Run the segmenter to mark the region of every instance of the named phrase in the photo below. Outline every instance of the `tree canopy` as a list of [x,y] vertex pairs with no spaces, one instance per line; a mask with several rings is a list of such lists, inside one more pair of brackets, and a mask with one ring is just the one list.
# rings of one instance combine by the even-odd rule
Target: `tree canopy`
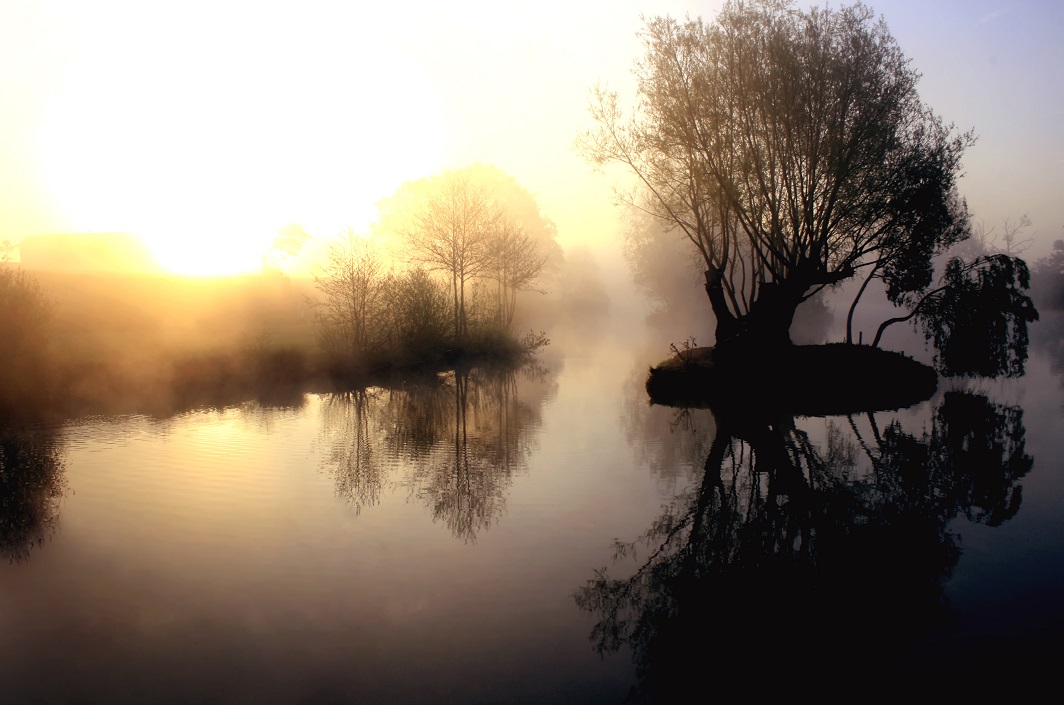
[[[597,125],[580,140],[585,155],[597,165],[620,164],[636,176],[640,186],[624,200],[682,233],[700,256],[705,269],[705,288],[715,316],[717,349],[733,345],[745,351],[790,344],[789,330],[796,306],[820,290],[857,276],[881,280],[892,304],[913,308],[943,287],[933,287],[936,257],[970,235],[969,213],[956,188],[962,155],[975,138],[944,123],[919,97],[916,88],[919,77],[884,24],[864,5],[802,11],[785,2],[766,0],[759,2],[729,2],[711,25],[697,19],[653,18],[643,30],[645,56],[635,65],[639,100],[633,114],[624,113],[616,93],[596,87],[590,109]],[[1009,318],[1009,330],[1029,319]]]
[[533,197],[511,177],[494,167],[477,164],[406,183],[392,196],[379,204],[381,216],[377,231],[399,235],[410,262],[448,277],[453,301],[453,334],[459,340],[468,334],[469,319],[467,287],[476,281],[494,283],[495,291],[484,296],[492,299],[493,316],[501,327],[508,328],[513,320],[518,292],[531,289],[547,269],[557,266],[562,258],[561,250],[555,240],[555,224],[542,216]]

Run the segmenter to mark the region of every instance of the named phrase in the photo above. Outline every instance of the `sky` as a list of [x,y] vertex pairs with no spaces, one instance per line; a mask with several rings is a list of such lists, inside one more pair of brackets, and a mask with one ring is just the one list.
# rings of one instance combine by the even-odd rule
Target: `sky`
[[[386,3],[243,0],[152,2],[121,0],[0,0],[0,241],[47,233],[126,231],[141,235],[165,268],[190,273],[254,271],[281,226],[297,222],[320,242],[348,227],[367,233],[379,202],[405,181],[478,162],[498,166],[531,192],[558,227],[558,240],[566,249],[586,245],[606,258],[616,257],[622,213],[613,205],[611,177],[596,173],[573,149],[574,139],[591,125],[587,106],[590,87],[602,82],[632,102],[632,64],[639,58],[641,16],[715,16],[719,0],[414,1]],[[979,138],[966,155],[960,187],[977,223],[992,229],[1027,214],[1032,221],[1029,260],[1042,256],[1064,235],[1064,76],[1064,3],[1051,1],[882,0],[868,3],[883,19],[922,77],[920,97],[947,121]]]

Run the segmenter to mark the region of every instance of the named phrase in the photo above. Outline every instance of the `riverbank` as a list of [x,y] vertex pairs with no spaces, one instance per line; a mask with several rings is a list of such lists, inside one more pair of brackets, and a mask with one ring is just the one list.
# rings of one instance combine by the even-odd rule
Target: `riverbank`
[[378,386],[397,386],[411,379],[426,379],[450,371],[480,367],[515,370],[533,358],[536,351],[511,338],[505,344],[454,346],[426,355],[352,363],[327,359],[316,351],[294,346],[263,346],[190,352],[172,356],[160,356],[153,365],[124,366],[118,361],[59,359],[41,369],[42,377],[32,383],[34,395],[21,395],[0,409],[0,427],[56,422],[91,415],[142,414],[162,417],[193,408],[220,408],[254,400],[273,406],[298,406],[306,393],[324,393]]

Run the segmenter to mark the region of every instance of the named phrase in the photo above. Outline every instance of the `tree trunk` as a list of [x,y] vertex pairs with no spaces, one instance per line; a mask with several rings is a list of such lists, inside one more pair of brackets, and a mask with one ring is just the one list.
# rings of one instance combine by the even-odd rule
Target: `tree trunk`
[[716,319],[716,337],[714,356],[716,360],[729,359],[754,361],[773,356],[777,352],[791,346],[790,329],[796,309],[801,303],[805,288],[788,282],[781,284],[770,282],[762,284],[759,289],[757,299],[749,311],[744,315],[736,316],[728,306],[718,271],[710,270],[706,272],[706,291]]
[[461,274],[459,282],[460,310],[459,320],[460,324],[459,338],[463,341],[467,338],[468,328],[467,314],[465,302],[465,276]]
[[457,273],[452,272],[453,304],[453,320],[454,336],[456,340],[460,339],[460,308],[458,286],[458,278]]
[[715,337],[718,344],[732,339],[738,336],[741,332],[740,322],[729,309],[723,287],[719,270],[712,267],[705,271],[705,289],[711,305],[716,321]]

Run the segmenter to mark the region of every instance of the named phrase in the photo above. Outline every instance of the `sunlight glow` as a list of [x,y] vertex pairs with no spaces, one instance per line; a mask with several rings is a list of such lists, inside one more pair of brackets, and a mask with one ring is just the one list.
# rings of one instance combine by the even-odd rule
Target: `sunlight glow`
[[[632,64],[642,51],[640,16],[714,17],[725,0],[553,1],[508,5],[481,0],[413,1],[401,5],[311,0],[279,3],[244,0],[185,0],[176,4],[134,0],[6,0],[0,4],[0,91],[6,99],[0,143],[0,241],[48,233],[140,232],[169,269],[185,271],[256,270],[273,236],[285,223],[299,223],[318,241],[331,238],[347,225],[364,232],[378,202],[405,181],[476,163],[497,165],[529,190],[558,228],[558,243],[618,253],[623,211],[614,207],[610,179],[601,177],[572,147],[574,138],[589,127],[588,92],[597,82],[619,91],[626,104],[635,97]],[[961,188],[977,220],[991,224],[1028,212],[1038,240],[1030,255],[1046,255],[1064,220],[1058,184],[1064,132],[1058,129],[1062,100],[1053,69],[1061,64],[1060,3],[1010,3],[1005,11],[958,0],[916,6],[909,0],[877,0],[873,4],[921,73],[920,94],[946,121],[976,132],[980,142],[967,155]],[[1007,96],[1024,96],[1023,110]]]
[[139,233],[164,269],[182,274],[257,272],[274,236],[286,222],[300,223],[315,237],[329,238],[346,225],[364,229],[375,213],[373,205],[404,181],[435,170],[447,130],[431,88],[421,74],[383,39],[372,36],[335,37],[327,24],[295,23],[281,14],[256,18],[265,25],[250,33],[239,30],[246,17],[229,17],[206,27],[199,16],[164,17],[140,12],[142,33],[129,36],[96,17],[91,42],[73,66],[38,135],[45,177],[72,231],[126,231]]

